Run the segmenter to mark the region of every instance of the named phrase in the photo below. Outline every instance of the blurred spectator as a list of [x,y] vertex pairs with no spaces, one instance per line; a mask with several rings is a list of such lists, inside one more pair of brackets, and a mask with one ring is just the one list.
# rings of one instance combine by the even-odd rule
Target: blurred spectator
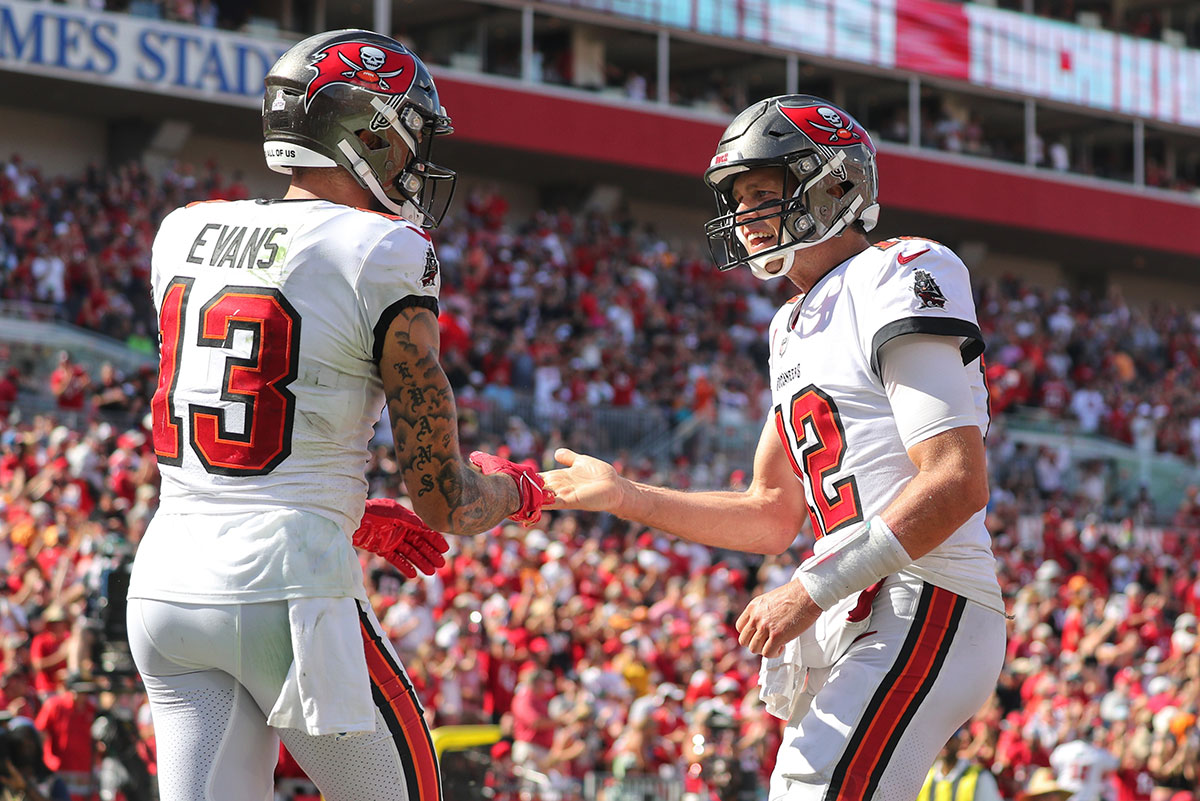
[[[1073,801],[1101,801],[1102,794],[1118,764],[1116,758],[1104,748],[1083,739],[1074,739],[1056,747],[1050,756],[1050,765],[1054,768],[1059,785],[1071,791]],[[1105,734],[1102,729],[1096,729],[1093,736],[1100,740]]]
[[81,365],[71,362],[69,354],[65,351],[60,351],[58,358],[58,363],[50,377],[50,388],[56,399],[59,409],[75,411],[83,409],[85,404],[85,394],[90,382],[86,371]]
[[1042,767],[1035,770],[1026,788],[1018,797],[1018,801],[1067,801],[1072,796],[1071,791],[1058,784],[1051,769]]
[[149,773],[137,750],[137,738],[131,723],[121,719],[112,713],[97,716],[91,727],[91,737],[95,744],[98,763],[98,793],[100,801],[152,801],[153,789]]
[[1062,139],[1057,139],[1050,145],[1049,152],[1049,159],[1051,168],[1060,172],[1067,172],[1071,167],[1070,154],[1066,144]]
[[533,662],[526,662],[519,671],[517,684],[512,703],[513,760],[521,764],[525,764],[539,771],[543,771],[548,767],[550,750],[554,743],[554,733],[559,724],[549,713],[550,703],[553,697],[553,686],[550,682],[550,674]]
[[46,766],[43,757],[42,741],[33,721],[25,717],[13,717],[7,724],[7,731],[0,730],[0,736],[6,740],[8,758],[5,764],[0,764],[0,787],[3,791],[0,795],[7,801],[72,801],[65,781]]
[[61,606],[54,604],[47,608],[41,618],[44,624],[44,629],[33,637],[30,647],[31,665],[34,670],[34,688],[40,698],[44,701],[61,690],[68,666],[67,659],[72,647],[70,636],[70,627],[64,611]]
[[965,727],[959,729],[947,742],[932,767],[916,801],[937,801],[944,798],[950,801],[1002,801],[994,775],[962,755],[970,740],[968,731]]
[[20,373],[16,367],[9,367],[0,378],[0,417],[6,417],[14,406],[20,390],[19,383]]
[[45,700],[36,720],[36,726],[44,738],[43,757],[47,767],[58,774],[66,783],[72,799],[83,801],[90,798],[93,791],[93,765],[94,755],[91,727],[96,718],[97,708],[91,696],[99,689],[95,684],[74,675],[65,680],[65,689]]

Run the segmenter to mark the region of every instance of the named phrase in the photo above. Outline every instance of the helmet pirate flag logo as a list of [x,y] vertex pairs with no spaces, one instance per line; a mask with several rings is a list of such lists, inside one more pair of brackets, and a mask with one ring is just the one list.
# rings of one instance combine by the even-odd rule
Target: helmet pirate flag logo
[[780,104],[779,111],[799,130],[807,136],[815,143],[831,147],[842,147],[861,144],[866,146],[874,153],[875,149],[871,139],[856,121],[844,112],[830,105],[813,105],[796,107]]
[[400,97],[409,91],[416,74],[415,60],[409,53],[362,42],[350,41],[331,45],[317,52],[309,66],[317,72],[308,83],[305,99],[306,112],[317,94],[330,85],[344,84],[359,87],[385,96]]

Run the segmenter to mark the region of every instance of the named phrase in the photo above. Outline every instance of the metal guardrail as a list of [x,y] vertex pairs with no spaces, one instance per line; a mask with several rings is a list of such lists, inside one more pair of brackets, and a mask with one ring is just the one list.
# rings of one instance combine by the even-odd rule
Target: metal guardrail
[[1162,453],[1142,454],[1131,446],[1099,435],[1082,433],[1075,421],[1053,420],[1037,415],[1007,415],[997,420],[997,426],[1011,441],[1024,444],[1035,451],[1043,446],[1059,450],[1066,456],[1068,464],[1063,473],[1063,487],[1073,491],[1079,487],[1083,463],[1100,462],[1107,466],[1107,484],[1110,490],[1118,487],[1125,495],[1131,495],[1141,487],[1146,487],[1160,518],[1168,519],[1179,506],[1190,487],[1200,484],[1200,466],[1174,454]]
[[585,777],[583,793],[585,801],[681,801],[684,794],[684,785],[682,777],[676,776],[665,777],[651,774],[617,776],[613,774],[592,772]]
[[[51,356],[59,350],[67,350],[75,360],[94,370],[106,360],[127,373],[145,366],[155,366],[156,360],[155,353],[134,351],[128,344],[49,317],[39,316],[37,304],[14,304],[10,302],[0,305],[0,343],[7,343],[14,351],[14,361],[22,357],[21,351],[34,355]],[[53,368],[52,362],[46,367]]]

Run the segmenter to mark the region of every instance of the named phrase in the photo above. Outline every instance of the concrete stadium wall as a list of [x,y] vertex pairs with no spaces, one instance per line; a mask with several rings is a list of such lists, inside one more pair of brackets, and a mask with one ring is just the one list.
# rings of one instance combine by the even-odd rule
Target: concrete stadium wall
[[180,159],[201,166],[211,160],[219,166],[223,175],[230,178],[235,170],[240,170],[252,196],[275,197],[281,196],[287,190],[288,180],[286,176],[272,172],[265,164],[261,142],[256,140],[248,142],[201,134],[192,134],[185,143],[179,154]]
[[38,166],[44,176],[80,175],[89,163],[104,163],[107,144],[106,124],[100,119],[31,111],[7,106],[0,106],[0,158],[7,161],[13,153],[19,154],[24,161]]
[[1130,305],[1143,307],[1155,304],[1179,308],[1200,307],[1200,288],[1192,284],[1139,275],[1135,270],[1127,273],[1115,274],[1111,278],[1111,286],[1119,291]]

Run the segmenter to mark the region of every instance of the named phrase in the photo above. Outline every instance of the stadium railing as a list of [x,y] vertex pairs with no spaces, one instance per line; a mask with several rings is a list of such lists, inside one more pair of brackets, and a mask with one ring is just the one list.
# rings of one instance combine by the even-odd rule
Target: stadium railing
[[593,772],[585,777],[583,791],[585,801],[682,801],[684,794],[684,784],[682,778],[677,776],[664,777],[651,774],[641,775],[627,774],[623,776],[617,776],[613,774]]
[[[0,308],[0,342],[14,349],[13,362],[18,365],[22,350],[28,350],[31,356],[39,357],[60,350],[67,350],[73,359],[94,372],[106,360],[124,372],[132,372],[146,366],[156,366],[157,360],[153,353],[136,350],[126,343],[54,319],[54,315],[43,316],[38,313],[52,307],[33,304],[2,304]],[[53,360],[47,366],[53,368]]]

